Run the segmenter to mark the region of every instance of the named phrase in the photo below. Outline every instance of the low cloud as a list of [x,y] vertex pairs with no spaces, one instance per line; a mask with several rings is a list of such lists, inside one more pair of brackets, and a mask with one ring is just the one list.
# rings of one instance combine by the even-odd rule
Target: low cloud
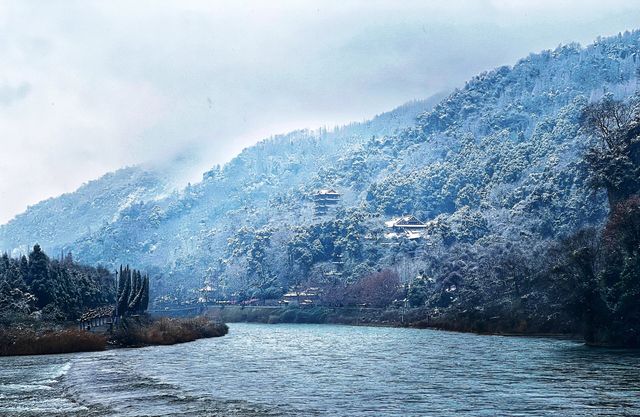
[[26,1],[4,2],[0,7],[0,202],[0,224],[39,200],[73,190],[84,182],[125,165],[170,160],[178,156],[192,160],[192,179],[214,164],[222,163],[262,137],[297,128],[339,124],[368,117],[410,100],[463,84],[471,75],[498,65],[509,64],[531,52],[572,41],[589,42],[599,35],[615,34],[640,23],[640,3],[632,1],[552,1],[455,1],[443,2],[341,1],[316,3],[291,1],[238,1],[218,2],[181,0],[124,2]]
[[8,84],[0,85],[0,105],[3,105],[7,106],[12,104],[25,98],[28,94],[30,90],[30,84],[26,82],[23,82],[17,86],[13,86]]

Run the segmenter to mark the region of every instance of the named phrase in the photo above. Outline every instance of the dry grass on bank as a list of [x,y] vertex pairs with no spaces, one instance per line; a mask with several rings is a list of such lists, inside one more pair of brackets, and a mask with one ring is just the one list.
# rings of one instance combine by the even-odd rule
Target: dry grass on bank
[[210,319],[203,317],[184,319],[164,318],[154,319],[144,316],[126,318],[113,335],[93,333],[73,328],[63,329],[53,327],[41,329],[25,326],[8,327],[0,326],[0,356],[52,354],[97,351],[104,350],[108,345],[112,347],[131,347],[155,345],[168,345],[193,341],[198,339],[223,336],[227,334],[229,328],[224,324],[215,322]]
[[27,328],[25,329],[0,329],[0,356],[52,354],[95,351],[104,350],[107,344],[107,340],[105,336],[75,329],[57,330],[46,330],[38,332],[32,329]]
[[202,316],[195,318],[184,319],[168,318],[161,318],[148,321],[144,320],[136,320],[128,319],[116,337],[117,341],[126,346],[159,345],[168,345],[188,342],[203,338],[217,337],[226,335],[228,331],[228,327],[224,324],[215,322]]

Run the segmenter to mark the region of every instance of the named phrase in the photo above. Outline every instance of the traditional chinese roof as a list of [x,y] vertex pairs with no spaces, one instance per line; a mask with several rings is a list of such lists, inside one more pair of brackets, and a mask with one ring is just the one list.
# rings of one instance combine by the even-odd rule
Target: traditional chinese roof
[[97,308],[91,309],[84,312],[80,318],[79,321],[83,322],[88,321],[99,318],[109,317],[113,316],[114,310],[113,306],[105,306]]
[[426,228],[428,225],[422,222],[412,215],[406,215],[401,217],[393,219],[384,223],[386,226],[391,228],[395,227],[406,228]]
[[324,197],[336,197],[341,195],[333,189],[320,189],[322,190],[317,191],[315,195],[315,196]]

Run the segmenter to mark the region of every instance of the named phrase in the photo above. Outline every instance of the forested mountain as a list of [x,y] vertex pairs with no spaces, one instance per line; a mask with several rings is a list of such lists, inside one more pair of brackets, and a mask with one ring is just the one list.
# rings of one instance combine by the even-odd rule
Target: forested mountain
[[[574,43],[528,56],[511,67],[502,67],[480,74],[433,106],[432,101],[411,103],[367,123],[355,124],[331,131],[299,131],[265,140],[247,149],[229,163],[206,172],[200,182],[160,199],[140,200],[117,211],[117,218],[83,235],[72,243],[62,239],[56,242],[85,262],[114,266],[123,263],[141,264],[160,278],[161,290],[188,297],[207,280],[221,296],[273,298],[298,285],[339,288],[383,269],[393,270],[403,282],[412,284],[410,298],[416,306],[428,304],[435,308],[458,308],[467,315],[471,306],[487,316],[518,310],[512,316],[542,315],[538,306],[562,302],[542,290],[542,281],[532,282],[533,271],[547,266],[530,261],[583,227],[603,225],[609,210],[606,190],[592,187],[584,155],[598,142],[584,130],[582,117],[589,103],[628,98],[637,91],[640,62],[640,31],[600,39],[585,48]],[[389,234],[385,222],[408,213],[427,223],[427,230],[419,239]],[[341,195],[336,208],[315,216],[313,197],[320,189],[332,189]],[[560,321],[557,311],[550,319]]]
[[[255,197],[257,204],[266,204],[266,198],[298,183],[303,183],[313,171],[341,153],[342,149],[367,141],[370,137],[390,134],[411,125],[418,115],[429,109],[442,98],[442,94],[429,99],[411,102],[364,122],[353,123],[330,131],[298,131],[266,140],[244,152],[222,169],[217,167],[204,174],[202,183],[174,192],[162,199],[157,198],[168,191],[170,173],[148,170],[137,167],[127,168],[88,183],[75,192],[39,203],[0,228],[0,246],[6,250],[18,249],[25,254],[30,244],[37,241],[49,251],[71,250],[88,262],[114,266],[119,262],[112,260],[136,258],[140,254],[148,260],[147,266],[159,266],[165,271],[167,259],[173,259],[180,254],[189,255],[194,241],[190,231],[202,229],[202,222],[209,218],[217,221],[228,211],[243,208],[247,199]],[[261,189],[262,194],[243,195],[245,183]],[[155,227],[161,223],[168,233],[176,232],[173,237],[158,232]],[[260,183],[260,176],[269,177],[269,182]],[[228,178],[223,181],[219,177],[224,170]],[[144,237],[149,230],[153,235]]]
[[168,189],[169,180],[156,172],[138,167],[128,167],[105,175],[98,179],[88,182],[74,192],[45,200],[29,208],[6,224],[0,227],[0,250],[6,250],[27,253],[33,244],[38,243],[49,251],[57,252],[63,247],[117,219],[120,212],[135,202],[150,200],[160,196]]

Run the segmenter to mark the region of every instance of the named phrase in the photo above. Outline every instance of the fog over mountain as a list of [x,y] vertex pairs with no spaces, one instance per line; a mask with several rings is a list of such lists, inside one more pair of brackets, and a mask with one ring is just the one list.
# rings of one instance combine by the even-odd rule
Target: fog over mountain
[[164,1],[162,9],[146,2],[64,2],[8,1],[0,5],[0,33],[1,37],[0,118],[3,150],[0,161],[0,224],[41,200],[76,190],[81,184],[123,167],[145,163],[152,166],[166,166],[179,159],[189,168],[171,178],[180,185],[195,181],[211,166],[228,161],[261,138],[298,129],[340,125],[369,118],[408,101],[463,86],[465,80],[485,69],[512,63],[527,53],[574,41],[587,44],[597,37],[633,28],[640,19],[640,4],[630,1],[521,2],[488,0],[473,2],[323,2],[321,6],[297,2],[205,2],[195,1]]

